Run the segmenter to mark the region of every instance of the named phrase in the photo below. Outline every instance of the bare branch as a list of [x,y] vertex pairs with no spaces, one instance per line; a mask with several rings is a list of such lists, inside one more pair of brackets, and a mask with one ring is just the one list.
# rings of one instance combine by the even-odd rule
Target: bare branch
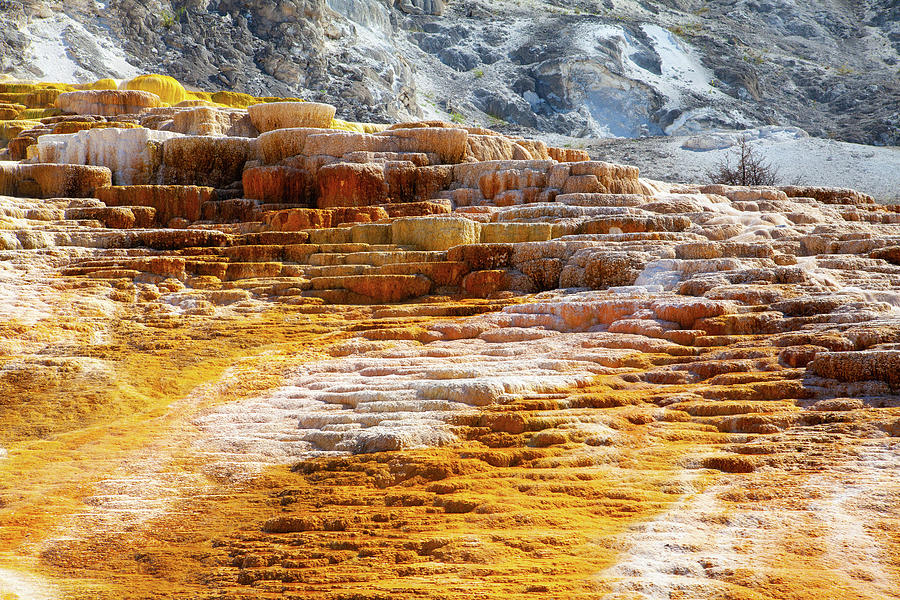
[[[746,136],[742,135],[738,139],[737,145],[720,161],[716,164],[713,170],[707,172],[707,176],[712,183],[746,186],[772,186],[776,184],[779,178],[778,171],[762,158],[752,146]],[[731,165],[731,154],[736,154],[737,163],[733,168]]]

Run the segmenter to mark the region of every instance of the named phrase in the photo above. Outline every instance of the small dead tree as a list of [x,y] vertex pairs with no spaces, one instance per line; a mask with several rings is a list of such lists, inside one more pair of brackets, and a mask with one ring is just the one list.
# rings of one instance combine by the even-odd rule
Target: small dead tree
[[[707,171],[707,176],[712,183],[720,184],[746,186],[772,186],[776,184],[779,178],[777,170],[764,160],[752,146],[746,136],[740,136],[736,146],[731,149],[724,159],[717,163],[712,171]],[[737,162],[735,166],[731,167],[733,153]]]

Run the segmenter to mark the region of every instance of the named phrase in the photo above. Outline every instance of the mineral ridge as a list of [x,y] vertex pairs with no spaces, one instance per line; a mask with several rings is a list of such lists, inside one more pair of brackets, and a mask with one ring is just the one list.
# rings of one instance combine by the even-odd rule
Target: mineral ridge
[[0,131],[7,146],[0,178],[0,598],[409,599],[417,598],[728,599],[899,598],[900,560],[900,211],[850,189],[669,184],[641,178],[634,167],[593,160],[584,152],[441,122],[373,124],[337,120],[332,105],[187,91],[167,77],[147,76],[127,82],[72,86],[11,82],[0,84]]

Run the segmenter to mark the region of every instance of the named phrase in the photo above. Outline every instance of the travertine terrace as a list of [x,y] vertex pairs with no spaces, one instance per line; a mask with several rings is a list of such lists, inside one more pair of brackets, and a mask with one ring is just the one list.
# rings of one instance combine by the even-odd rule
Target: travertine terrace
[[328,103],[187,91],[168,77],[144,76],[120,84],[111,80],[78,86],[8,82],[0,84],[0,136],[7,149],[0,165],[0,386],[0,598],[280,598],[346,600],[437,598],[746,599],[899,598],[900,573],[900,211],[847,188],[686,186],[641,179],[636,168],[592,160],[583,152],[441,122],[377,124],[342,122]]

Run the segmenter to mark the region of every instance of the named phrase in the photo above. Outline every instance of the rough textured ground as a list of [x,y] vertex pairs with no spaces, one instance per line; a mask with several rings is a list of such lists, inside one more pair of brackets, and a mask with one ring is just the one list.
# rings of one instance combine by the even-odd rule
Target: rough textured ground
[[900,147],[875,147],[812,137],[801,130],[791,128],[769,127],[735,132],[712,132],[686,136],[599,140],[587,143],[576,140],[559,141],[587,149],[594,158],[638,166],[647,177],[685,183],[705,183],[710,181],[710,173],[715,173],[726,161],[733,167],[737,162],[736,143],[742,134],[750,143],[752,150],[775,172],[778,184],[823,185],[838,187],[852,187],[873,196],[878,202],[900,204]]
[[10,141],[0,177],[0,598],[344,599],[427,598],[784,599],[900,597],[900,212],[852,189],[806,186],[748,188],[676,184],[641,178],[636,168],[589,159],[587,153],[440,122],[388,126],[335,120],[333,107],[244,96],[186,94],[176,81],[149,76],[122,90],[16,84],[17,115],[33,118],[3,130]]

